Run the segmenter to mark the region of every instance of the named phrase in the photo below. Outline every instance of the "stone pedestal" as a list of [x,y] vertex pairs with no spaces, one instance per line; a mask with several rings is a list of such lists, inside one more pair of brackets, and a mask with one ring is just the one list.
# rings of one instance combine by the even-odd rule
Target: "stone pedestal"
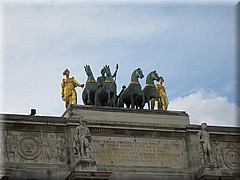
[[210,179],[214,180],[217,179],[215,180],[219,179],[219,176],[220,178],[222,174],[220,169],[218,168],[211,167],[213,168],[207,167],[201,167],[198,171],[196,175],[196,179],[201,180],[206,180]]
[[88,158],[81,158],[83,159],[79,159],[76,164],[75,169],[75,171],[97,171],[97,167],[96,162],[94,159]]
[[110,172],[98,172],[82,171],[74,171],[69,174],[69,176],[65,179],[68,180],[89,180],[89,179],[93,180],[97,179],[104,180],[108,180],[112,173]]
[[0,176],[1,180],[7,180],[10,176],[13,170],[11,169],[2,169],[4,170],[0,170]]
[[93,124],[94,123],[101,123],[116,124],[118,123],[130,125],[135,124],[133,125],[142,124],[156,124],[162,126],[170,125],[177,127],[185,127],[190,124],[189,117],[187,113],[183,111],[156,111],[145,109],[133,109],[121,108],[103,107],[91,106],[75,105],[71,105],[65,112],[62,116],[71,120],[78,119],[82,116]]
[[72,171],[66,179],[67,180],[77,180],[94,179],[102,179],[107,180],[112,173],[104,172],[97,172],[97,167],[96,162],[94,159],[90,158],[82,158],[78,160],[77,161],[74,171]]

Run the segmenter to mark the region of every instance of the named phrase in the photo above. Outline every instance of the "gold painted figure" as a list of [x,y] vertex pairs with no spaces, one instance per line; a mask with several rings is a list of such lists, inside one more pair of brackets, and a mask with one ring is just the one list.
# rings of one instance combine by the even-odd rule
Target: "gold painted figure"
[[65,100],[65,105],[66,109],[72,104],[77,104],[77,94],[75,89],[74,88],[78,86],[78,87],[82,87],[83,89],[84,85],[85,84],[81,84],[77,82],[74,78],[74,77],[69,78],[70,72],[67,68],[63,73],[63,75],[66,75],[66,79],[63,79],[62,84],[61,82],[62,92],[62,98],[64,102]]
[[[154,99],[155,98],[151,99],[151,109],[153,110],[155,105],[155,101],[157,101],[158,110],[167,110],[169,102],[168,103],[168,99],[165,87],[162,85],[164,81],[163,77],[160,77],[159,82],[159,84],[156,84],[156,87],[158,91],[158,95],[161,96],[161,99],[160,98]],[[162,102],[161,104],[160,101]],[[161,105],[162,104],[162,107]]]

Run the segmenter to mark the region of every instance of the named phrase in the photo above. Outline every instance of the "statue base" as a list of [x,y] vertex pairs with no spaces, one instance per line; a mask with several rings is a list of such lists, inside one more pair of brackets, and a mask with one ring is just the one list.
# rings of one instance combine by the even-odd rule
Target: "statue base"
[[97,171],[97,167],[96,162],[94,159],[88,158],[82,158],[78,160],[75,166],[75,171]]
[[180,127],[185,127],[190,124],[189,117],[187,113],[183,111],[157,111],[145,109],[137,109],[112,107],[102,106],[97,106],[77,105],[72,105],[63,113],[62,117],[69,119],[69,122],[74,122],[75,120],[79,120],[82,115],[85,119],[91,123],[105,123],[103,124],[110,123],[119,124],[119,123],[123,124],[131,125],[129,124],[139,125],[144,124],[144,126],[147,124],[156,124],[159,126],[164,126],[168,125]]
[[196,179],[200,180],[215,179],[220,179],[218,178],[222,176],[221,169],[220,171],[219,167],[215,167],[211,166],[213,167],[201,167],[198,171],[196,175]]
[[90,158],[82,158],[78,160],[75,166],[75,167],[74,171],[71,172],[66,179],[67,180],[71,180],[88,179],[97,179],[108,180],[109,178],[112,174],[112,172],[101,172],[97,171],[96,161],[94,159]]
[[67,180],[76,180],[85,179],[83,180],[90,179],[92,180],[95,179],[108,180],[109,178],[112,174],[112,172],[97,172],[83,171],[85,172],[81,171],[72,171],[68,176],[66,179]]

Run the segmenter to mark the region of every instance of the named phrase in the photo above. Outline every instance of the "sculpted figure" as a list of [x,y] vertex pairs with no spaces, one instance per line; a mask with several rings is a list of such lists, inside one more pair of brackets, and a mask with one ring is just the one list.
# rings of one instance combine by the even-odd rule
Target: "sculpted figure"
[[[106,78],[104,75],[105,80],[102,88],[101,84],[95,94],[95,106],[108,106],[115,107],[115,103],[117,98],[116,91],[117,88],[111,72],[110,69],[111,68],[107,65],[106,64],[102,70],[102,71],[105,76],[106,73]],[[115,73],[114,74],[115,76]]]
[[202,164],[204,165],[208,165],[213,163],[212,155],[212,151],[210,143],[210,136],[208,132],[206,131],[207,125],[206,123],[202,123],[201,126],[202,126],[202,130],[198,132],[197,137],[198,135],[198,140],[202,154],[201,152],[202,156],[201,158],[202,160]]
[[70,72],[67,68],[63,73],[63,75],[66,75],[66,79],[63,79],[62,84],[61,82],[62,92],[62,98],[64,102],[65,100],[65,105],[66,109],[72,104],[77,104],[77,94],[75,89],[74,88],[78,86],[78,87],[82,87],[83,89],[84,85],[85,84],[81,84],[77,82],[74,78],[74,77],[69,78]]
[[224,165],[223,161],[224,163],[223,156],[223,147],[219,144],[217,143],[215,147],[215,149],[217,164],[218,166],[222,167],[223,163]]
[[16,160],[17,150],[18,142],[17,144],[18,140],[17,135],[15,135],[10,131],[8,131],[7,134],[8,137],[7,142],[7,148],[6,146],[7,152],[7,157],[8,161],[12,161],[15,162]]
[[74,142],[73,146],[74,154],[78,155],[79,158],[88,158],[89,156],[88,152],[90,144],[92,141],[92,137],[91,137],[89,128],[85,125],[87,125],[86,119],[85,121],[82,116],[80,119],[80,125],[76,128],[76,132],[74,138]]
[[[156,84],[156,87],[158,91],[158,95],[161,96],[161,99],[159,98],[155,99],[153,99],[155,98],[151,99],[151,109],[154,109],[155,104],[155,100],[156,102],[157,100],[158,110],[167,110],[168,106],[168,99],[165,87],[162,85],[164,81],[163,77],[160,77],[159,82],[159,84]],[[163,101],[161,103],[160,100]],[[162,103],[162,107],[161,105]]]
[[[105,68],[104,66],[101,70],[101,76],[97,78],[97,86],[99,87],[103,87],[105,83],[106,77],[105,72],[106,74],[105,69]],[[114,78],[115,77],[116,79],[116,75],[119,67],[117,63],[115,69],[116,69],[113,75],[110,75]]]
[[43,137],[41,141],[42,149],[43,159],[46,163],[46,161],[50,161],[51,160],[50,151],[51,153],[51,148],[50,144],[48,140],[47,134],[45,133],[44,132]]

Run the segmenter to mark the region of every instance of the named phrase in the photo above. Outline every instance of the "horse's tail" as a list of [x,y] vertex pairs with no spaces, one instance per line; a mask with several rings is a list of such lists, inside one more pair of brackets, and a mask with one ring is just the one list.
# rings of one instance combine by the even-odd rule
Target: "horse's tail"
[[117,104],[117,102],[119,98],[123,92],[126,88],[125,84],[124,86],[123,84],[122,89],[119,94],[119,95],[116,96],[115,104]]

